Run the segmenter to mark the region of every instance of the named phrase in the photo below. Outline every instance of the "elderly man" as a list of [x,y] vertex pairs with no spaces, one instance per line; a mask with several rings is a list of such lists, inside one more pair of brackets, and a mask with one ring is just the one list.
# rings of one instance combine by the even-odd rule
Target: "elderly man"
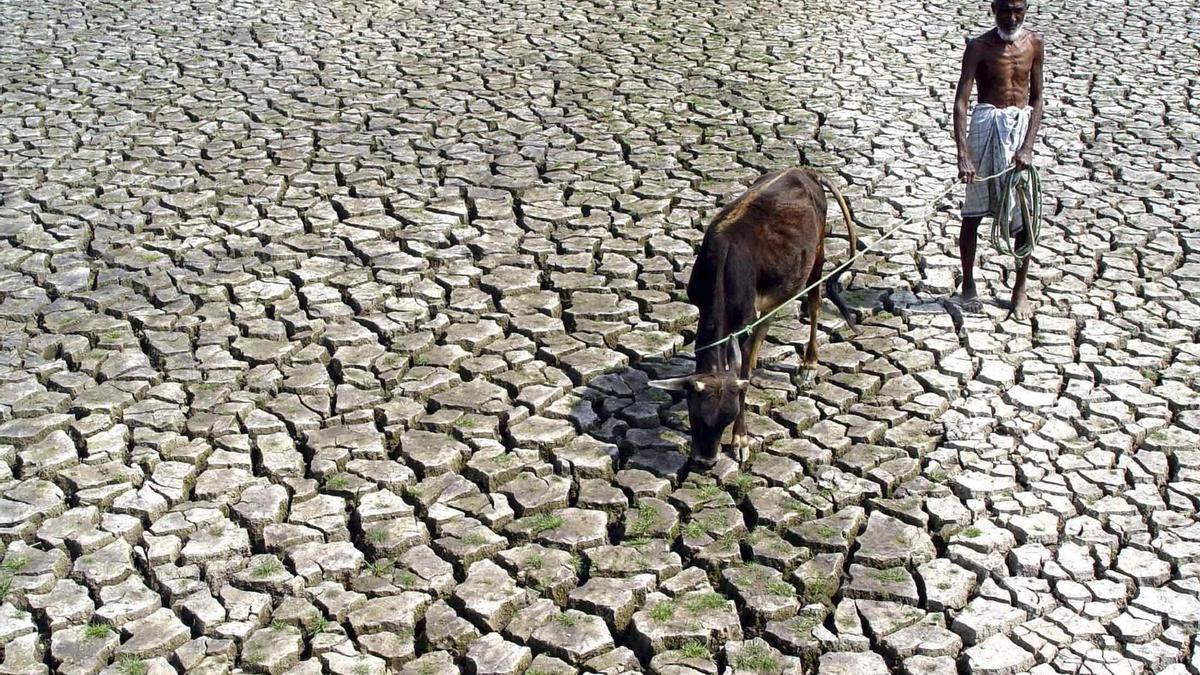
[[[1012,164],[1019,170],[1032,165],[1032,151],[1041,122],[1043,110],[1042,85],[1043,37],[1023,27],[1027,4],[1026,0],[991,0],[996,27],[971,40],[965,49],[954,105],[954,137],[957,147],[959,177],[967,183],[959,245],[963,276],[961,297],[964,309],[977,312],[981,308],[973,273],[978,227],[984,215],[996,217],[999,179],[976,181],[976,176],[991,176]],[[1032,313],[1025,289],[1030,256],[1021,260],[1012,292],[1011,315],[1018,319],[1028,319]],[[1030,232],[1018,215],[1012,229],[1017,245],[1024,245]],[[969,133],[966,118],[973,83],[977,87],[978,101],[971,115]]]

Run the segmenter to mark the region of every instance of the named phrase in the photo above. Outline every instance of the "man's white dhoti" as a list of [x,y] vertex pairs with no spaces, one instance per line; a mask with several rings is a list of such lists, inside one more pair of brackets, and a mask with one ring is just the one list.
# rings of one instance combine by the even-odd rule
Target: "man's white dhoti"
[[[1025,140],[1032,110],[1030,106],[998,108],[990,104],[978,104],[972,112],[967,143],[969,153],[978,177],[990,176],[1006,169]],[[1000,177],[984,181],[977,180],[966,185],[962,213],[964,217],[997,215]],[[1024,223],[1016,200],[1011,201],[1013,216],[1011,232],[1015,234],[1024,229]]]

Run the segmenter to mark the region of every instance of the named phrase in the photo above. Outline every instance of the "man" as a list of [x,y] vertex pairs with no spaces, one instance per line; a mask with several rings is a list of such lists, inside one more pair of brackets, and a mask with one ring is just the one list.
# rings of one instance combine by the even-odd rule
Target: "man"
[[[1027,7],[1026,0],[992,0],[991,10],[995,18],[995,28],[970,41],[965,50],[955,100],[953,121],[958,160],[958,176],[967,183],[959,245],[963,276],[961,297],[964,309],[975,312],[981,309],[973,274],[978,228],[984,215],[996,217],[999,180],[975,181],[976,177],[990,176],[1012,165],[1018,170],[1031,166],[1033,147],[1043,114],[1042,75],[1044,39],[1041,35],[1025,29],[1023,24]],[[1020,262],[1012,292],[1011,315],[1019,320],[1028,319],[1032,313],[1025,289],[1030,255]],[[1024,245],[1029,234],[1027,224],[1017,221],[1012,230],[1018,246]],[[977,87],[978,102],[970,117],[969,134],[965,120],[973,84]]]

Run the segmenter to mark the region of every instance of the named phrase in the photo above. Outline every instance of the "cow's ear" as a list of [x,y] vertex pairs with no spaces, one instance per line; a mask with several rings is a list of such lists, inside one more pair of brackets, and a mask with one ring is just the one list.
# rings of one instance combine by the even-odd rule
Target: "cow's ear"
[[680,377],[656,380],[651,380],[648,382],[649,386],[661,389],[675,391],[682,391],[687,389],[692,380],[689,375],[684,377]]

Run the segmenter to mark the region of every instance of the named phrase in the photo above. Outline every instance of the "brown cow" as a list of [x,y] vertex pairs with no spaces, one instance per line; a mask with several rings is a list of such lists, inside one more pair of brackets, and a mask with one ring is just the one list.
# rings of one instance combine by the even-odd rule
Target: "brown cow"
[[[858,249],[851,213],[842,195],[827,178],[809,169],[791,168],[763,175],[748,190],[723,209],[710,224],[696,258],[687,291],[690,302],[700,308],[696,344],[702,348],[746,326],[822,277],[827,204],[823,187],[835,196],[849,229],[851,252]],[[746,389],[769,325],[765,321],[748,335],[696,353],[696,372],[690,376],[650,382],[653,387],[687,391],[693,463],[702,469],[711,467],[717,460],[721,435],[726,427],[733,421],[733,445],[738,461],[746,460],[751,442],[746,433],[744,415]],[[810,380],[817,363],[817,322],[821,293],[817,284],[806,294],[810,333],[802,373],[805,382]],[[849,325],[857,331],[855,323],[839,294],[838,272],[826,283],[827,293]]]

